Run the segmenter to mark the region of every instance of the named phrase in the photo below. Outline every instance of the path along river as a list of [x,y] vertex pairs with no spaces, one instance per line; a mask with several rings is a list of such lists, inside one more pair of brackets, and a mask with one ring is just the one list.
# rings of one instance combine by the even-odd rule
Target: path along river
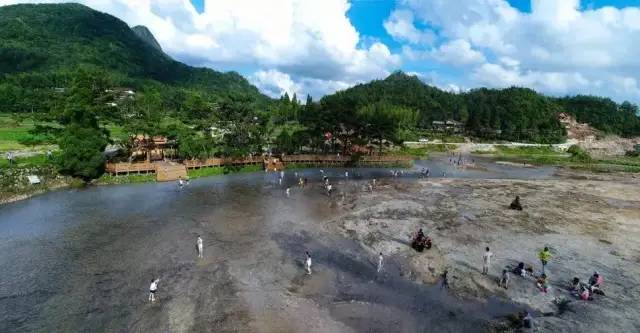
[[[325,332],[332,331],[412,332],[417,331],[485,331],[489,320],[518,310],[516,305],[494,300],[482,303],[457,299],[438,287],[414,282],[401,259],[387,257],[383,272],[377,274],[374,259],[357,243],[334,232],[333,221],[340,215],[340,194],[329,200],[320,187],[321,175],[318,169],[299,170],[299,176],[309,178],[310,184],[304,189],[296,188],[294,171],[287,171],[283,187],[278,184],[277,175],[272,173],[239,174],[194,180],[181,191],[174,182],[96,187],[80,190],[61,190],[0,207],[0,332],[74,332],[193,331],[197,332],[252,331],[274,332],[293,331]],[[479,160],[483,171],[457,170],[443,158],[432,161],[417,161],[415,167],[393,181],[415,181],[415,173],[424,167],[429,167],[433,176],[489,178],[548,178],[553,169],[506,166]],[[350,169],[350,179],[344,179],[345,168],[325,170],[339,192],[351,197],[364,190],[368,178],[390,178],[387,169]],[[158,301],[151,305],[146,299],[151,278],[160,278]],[[312,252],[314,263],[312,276],[305,275],[302,264],[305,249]],[[204,240],[204,259],[196,259],[195,240],[199,234]],[[284,186],[292,186],[291,197],[286,198]]]

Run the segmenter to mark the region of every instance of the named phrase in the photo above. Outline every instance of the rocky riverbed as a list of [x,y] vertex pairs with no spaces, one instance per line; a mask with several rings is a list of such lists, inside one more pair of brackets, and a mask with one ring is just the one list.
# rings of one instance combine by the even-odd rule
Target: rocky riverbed
[[[410,272],[425,283],[436,283],[446,268],[452,276],[450,281],[453,292],[463,298],[481,299],[495,296],[513,301],[536,312],[536,330],[551,332],[628,332],[640,330],[640,323],[636,320],[640,314],[640,233],[640,180],[631,175],[594,175],[564,172],[553,179],[541,180],[442,179],[413,182],[384,182],[372,193],[364,193],[353,197],[345,206],[345,214],[337,225],[344,235],[356,239],[368,249],[372,256],[378,252],[410,262]],[[522,261],[535,267],[538,275],[540,268],[537,252],[548,245],[553,255],[546,271],[552,287],[548,293],[539,292],[532,278],[526,279],[512,275],[511,286],[507,291],[496,284],[503,268]],[[586,281],[595,270],[604,276],[606,297],[597,295],[593,301],[580,301],[567,292],[567,284],[574,276]],[[421,227],[434,239],[434,249],[418,254],[408,246],[410,234]],[[482,256],[487,245],[495,255],[489,276],[481,275]],[[508,205],[516,195],[522,196],[524,211],[509,210]],[[494,326],[502,331],[512,329],[508,322]]]
[[[102,331],[223,332],[479,332],[517,330],[507,318],[526,308],[535,314],[537,331],[559,332],[637,331],[639,244],[639,180],[631,175],[615,176],[565,173],[553,175],[553,170],[502,166],[487,161],[474,170],[452,169],[445,161],[419,162],[416,170],[428,166],[435,175],[443,173],[458,178],[424,179],[408,169],[396,179],[385,169],[351,169],[347,179],[343,169],[287,171],[282,186],[276,174],[256,173],[198,179],[181,189],[175,183],[155,183],[62,190],[0,206],[0,316],[1,332]],[[549,246],[554,254],[548,269],[553,289],[547,295],[539,292],[532,281],[513,278],[509,290],[499,289],[494,281],[503,266],[523,261],[538,268],[536,254],[542,246]],[[606,295],[590,302],[575,301],[562,288],[574,275],[586,280],[594,269],[604,274]],[[434,240],[434,249],[418,254],[408,246],[410,234],[422,226]],[[480,275],[483,249],[488,245],[496,255],[489,276]],[[160,278],[157,303],[148,303],[147,297],[150,278]],[[336,185],[337,192],[329,198],[321,187],[323,173]],[[442,290],[437,283],[444,269],[451,271],[451,290]],[[303,269],[304,250],[313,253],[313,274],[307,275]],[[521,212],[506,209],[513,196],[520,195],[525,209]],[[204,260],[195,255],[195,239],[200,234],[204,240]],[[303,188],[295,186],[298,177],[309,177],[309,185]],[[384,253],[383,270],[376,270],[377,252]],[[558,298],[572,301],[559,309],[553,301]],[[373,177],[379,180],[373,192],[367,185]],[[535,180],[494,179],[512,177]],[[291,186],[290,197],[284,190]]]

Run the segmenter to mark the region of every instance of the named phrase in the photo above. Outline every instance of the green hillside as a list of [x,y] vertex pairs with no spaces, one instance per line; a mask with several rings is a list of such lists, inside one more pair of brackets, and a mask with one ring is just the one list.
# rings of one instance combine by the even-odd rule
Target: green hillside
[[[73,71],[84,66],[105,70],[114,77],[115,83],[141,89],[146,85],[161,84],[176,87],[197,89],[209,93],[222,93],[231,92],[245,94],[253,98],[265,100],[266,97],[262,95],[240,75],[234,72],[224,73],[204,68],[195,68],[173,60],[146,40],[141,39],[126,23],[110,15],[96,11],[80,4],[44,4],[32,5],[22,4],[0,7],[0,60],[0,76],[18,89],[44,89],[52,86],[64,87]],[[11,87],[0,87],[0,95],[11,95]],[[0,105],[11,105],[11,100],[0,100]],[[20,112],[19,108],[2,111]],[[21,95],[15,97],[22,100],[26,97]]]
[[455,120],[463,123],[466,134],[477,138],[546,143],[562,142],[567,135],[557,118],[558,113],[566,112],[575,116],[579,121],[588,123],[604,132],[628,137],[640,135],[640,119],[637,106],[628,102],[619,104],[607,98],[588,96],[580,96],[560,98],[547,97],[531,89],[514,87],[503,89],[493,89],[481,88],[462,93],[451,93],[425,84],[415,76],[411,76],[401,72],[397,72],[382,80],[375,80],[365,84],[361,84],[325,97],[320,101],[321,109],[327,112],[331,110],[354,114],[360,109],[368,105],[380,103],[403,107],[418,112],[417,128],[432,128],[433,121]]
[[162,49],[160,45],[153,35],[148,29],[147,27],[138,25],[140,26],[134,26],[132,29],[135,34],[140,38],[146,42],[151,46],[156,49],[160,51],[162,51]]
[[492,89],[479,89],[460,94],[450,93],[425,84],[415,76],[411,76],[401,72],[397,72],[382,80],[378,80],[356,86],[323,98],[320,102],[324,109],[343,110],[347,112],[359,109],[370,104],[381,103],[407,108],[418,113],[417,127],[428,129],[433,128],[433,121],[442,121],[453,120],[462,122],[467,133],[479,138],[526,141],[549,143],[562,141],[565,136],[564,130],[557,119],[556,114],[561,111],[560,107],[547,98],[530,89],[514,88],[500,90]]

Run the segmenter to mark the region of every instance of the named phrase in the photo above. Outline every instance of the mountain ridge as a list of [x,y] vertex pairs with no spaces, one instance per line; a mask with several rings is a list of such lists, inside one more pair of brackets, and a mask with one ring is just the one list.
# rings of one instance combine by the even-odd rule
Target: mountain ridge
[[66,71],[71,71],[81,66],[90,66],[106,70],[122,78],[123,84],[130,81],[152,80],[165,84],[182,87],[189,87],[217,93],[240,92],[261,100],[270,99],[236,72],[221,72],[206,68],[193,67],[174,60],[161,51],[159,44],[155,48],[153,41],[157,42],[151,33],[147,35],[143,33],[141,28],[133,29],[121,20],[111,15],[97,11],[83,5],[72,3],[61,4],[20,4],[0,7],[0,57],[7,60],[0,64],[0,77],[15,74],[36,73],[53,76]]
[[146,26],[142,25],[138,25],[131,28],[133,32],[145,42],[149,44],[151,46],[160,51],[164,52],[161,46],[158,42],[153,34]]

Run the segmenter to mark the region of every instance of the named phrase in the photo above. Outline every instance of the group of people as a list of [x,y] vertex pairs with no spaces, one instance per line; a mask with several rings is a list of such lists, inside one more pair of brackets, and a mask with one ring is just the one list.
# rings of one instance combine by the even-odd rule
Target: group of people
[[[536,287],[542,292],[547,293],[550,289],[549,279],[546,270],[546,268],[551,259],[552,255],[549,247],[544,247],[538,254],[541,268],[540,275],[534,274],[534,269],[531,265],[527,265],[523,262],[519,262],[517,266],[511,269],[507,268],[503,269],[500,277],[498,280],[498,285],[503,288],[508,289],[510,281],[510,273],[523,278],[530,276],[534,278]],[[593,300],[593,295],[596,294],[604,295],[602,288],[604,280],[602,275],[595,271],[586,284],[577,277],[574,277],[570,282],[569,289],[573,295],[582,300]],[[488,275],[493,255],[489,247],[486,247],[482,259],[483,264],[482,269],[482,275]],[[523,327],[531,328],[532,324],[532,319],[531,314],[526,311],[520,314]],[[446,270],[444,275],[446,278]]]
[[449,157],[449,164],[460,167],[465,165],[469,163],[469,162],[474,163],[474,160],[469,161],[463,158],[461,153],[456,156],[455,153],[451,153]]
[[426,248],[426,249],[430,249],[432,246],[432,242],[431,238],[425,235],[421,227],[414,235],[412,239],[411,245],[416,251],[421,252]]
[[601,288],[604,281],[603,275],[602,277],[597,271],[589,278],[587,283],[582,282],[577,276],[573,278],[570,284],[570,290],[574,296],[578,297],[583,300],[593,300],[593,295],[596,294],[605,295]]
[[[503,269],[500,277],[498,280],[498,286],[508,289],[511,273],[524,278],[528,276],[535,278],[535,286],[542,292],[547,293],[550,289],[549,279],[546,271],[546,267],[551,259],[552,255],[549,247],[544,247],[538,254],[538,259],[540,260],[541,268],[540,274],[537,277],[532,266],[525,266],[525,262],[519,262],[517,266],[512,269]],[[603,281],[603,277],[596,271],[590,278],[588,283],[581,282],[579,278],[574,277],[570,284],[570,289],[574,295],[584,300],[592,300],[594,293],[605,295],[601,288]],[[490,267],[493,254],[488,246],[483,255],[483,261],[482,274],[487,275]]]

